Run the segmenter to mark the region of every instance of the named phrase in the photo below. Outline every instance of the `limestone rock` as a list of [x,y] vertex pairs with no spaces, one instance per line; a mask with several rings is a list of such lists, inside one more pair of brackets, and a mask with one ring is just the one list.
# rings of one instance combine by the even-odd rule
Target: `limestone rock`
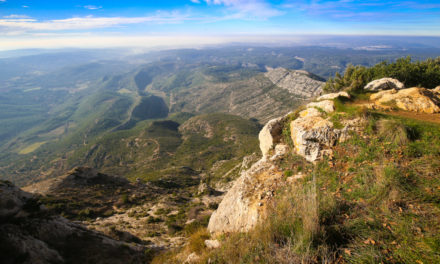
[[433,92],[440,93],[440,86],[438,86],[432,90],[435,91]]
[[273,119],[268,122],[263,128],[260,132],[259,135],[260,148],[263,155],[264,156],[266,156],[271,148],[273,147],[273,145],[279,142],[281,138],[282,134],[282,122],[283,118],[276,118],[278,119]]
[[199,256],[194,252],[189,255],[188,256],[184,263],[187,264],[197,263],[200,260],[200,256]]
[[375,80],[367,84],[364,88],[364,90],[369,91],[376,91],[389,90],[393,89],[400,90],[405,88],[404,84],[397,80],[398,79],[388,78],[383,78],[381,79]]
[[291,122],[291,135],[294,145],[296,153],[306,158],[307,161],[313,162],[323,157],[323,151],[333,146],[336,142],[341,132],[333,128],[333,123],[321,117],[302,117],[304,118],[299,118]]
[[268,68],[268,70],[264,75],[271,80],[273,84],[274,84],[281,88],[288,90],[290,93],[298,95],[305,98],[308,98],[319,95],[322,91],[322,87],[324,83],[322,78],[305,71],[299,70],[288,70],[284,68],[275,68],[277,69]]
[[403,110],[410,111],[425,113],[440,113],[440,95],[432,90],[421,88],[414,87],[398,91],[394,89],[377,93],[370,96],[370,100],[374,101],[374,106],[378,108],[389,108],[393,106]]
[[327,113],[330,113],[335,111],[335,106],[333,101],[331,100],[325,100],[317,102],[312,102],[308,104],[307,103],[307,108],[317,108],[321,109]]
[[220,242],[217,240],[205,240],[204,242],[205,246],[209,249],[215,249],[220,247]]
[[272,163],[263,158],[257,162],[248,170],[244,172],[234,183],[232,187],[227,193],[219,205],[217,210],[212,214],[208,225],[208,231],[214,234],[220,234],[234,232],[245,232],[251,229],[264,217],[266,200],[270,198],[277,185],[277,180],[283,177],[282,173],[277,171]]
[[299,113],[299,117],[317,117],[322,116],[322,113],[317,109],[313,107],[312,108],[308,108],[304,110]]
[[283,144],[277,144],[275,147],[274,151],[274,155],[269,159],[272,161],[279,159],[286,155],[288,153],[289,147],[287,145]]
[[331,100],[335,99],[339,97],[343,97],[350,98],[350,96],[347,92],[343,91],[337,93],[333,93],[325,94],[321,96],[316,99],[318,101],[327,100]]

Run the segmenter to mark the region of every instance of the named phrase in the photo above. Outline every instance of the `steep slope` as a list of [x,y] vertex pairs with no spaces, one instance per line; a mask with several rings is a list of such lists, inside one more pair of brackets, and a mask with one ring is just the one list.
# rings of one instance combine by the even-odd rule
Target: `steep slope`
[[268,68],[268,70],[264,75],[271,80],[274,84],[282,88],[287,90],[291,93],[299,96],[304,98],[308,98],[313,97],[319,95],[322,91],[323,82],[326,80],[308,72],[299,70],[294,71],[290,71],[286,69],[282,68]]
[[[274,117],[287,113],[289,109],[295,108],[304,101],[320,93],[323,83],[321,78],[305,72],[291,72],[284,69],[271,70],[264,74],[260,71],[252,67],[214,66],[193,69],[186,69],[164,79],[158,80],[147,87],[147,91],[154,93],[165,93],[169,98],[171,112],[177,112],[181,111],[195,113],[226,112],[248,118],[255,118],[263,123]],[[282,80],[270,80],[280,70],[286,73]]]
[[145,263],[150,256],[144,254],[144,247],[132,245],[117,241],[101,234],[87,229],[81,225],[70,222],[64,218],[52,213],[44,208],[36,197],[24,192],[7,182],[0,182],[0,232],[0,250],[2,257],[2,263],[120,263],[128,261],[132,263]]

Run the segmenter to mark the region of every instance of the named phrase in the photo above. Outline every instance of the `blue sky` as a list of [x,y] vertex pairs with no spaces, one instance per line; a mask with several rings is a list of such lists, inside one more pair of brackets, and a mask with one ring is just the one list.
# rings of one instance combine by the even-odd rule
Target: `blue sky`
[[388,1],[370,0],[366,1],[346,0],[176,0],[108,1],[88,0],[74,1],[0,0],[0,49],[43,47],[90,46],[141,46],[146,45],[155,46],[176,44],[189,45],[194,43],[209,44],[231,41],[270,41],[272,36],[294,37],[300,35],[407,35],[440,36],[440,1]]

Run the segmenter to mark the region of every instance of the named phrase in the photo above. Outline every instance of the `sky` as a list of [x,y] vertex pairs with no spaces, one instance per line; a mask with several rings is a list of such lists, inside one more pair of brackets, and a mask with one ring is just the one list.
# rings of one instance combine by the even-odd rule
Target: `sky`
[[440,0],[428,1],[392,1],[370,0],[365,1],[347,0],[137,0],[115,0],[111,1],[87,0],[72,1],[68,0],[57,1],[45,0],[0,0],[0,50],[28,48],[100,47],[137,46],[141,47],[184,46],[233,42],[256,42],[299,41],[301,35],[329,35],[440,36]]

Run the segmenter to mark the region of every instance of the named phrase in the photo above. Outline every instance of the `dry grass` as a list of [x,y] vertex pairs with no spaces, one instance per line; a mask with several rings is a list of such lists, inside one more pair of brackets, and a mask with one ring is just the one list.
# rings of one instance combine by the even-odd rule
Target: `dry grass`
[[376,126],[380,137],[387,142],[398,145],[403,145],[407,144],[410,140],[409,129],[403,124],[394,120],[388,119],[382,119],[377,122]]
[[317,247],[315,242],[322,235],[323,231],[320,222],[320,207],[319,209],[320,200],[314,179],[290,186],[281,191],[281,195],[269,206],[267,219],[252,231],[246,234],[232,234],[223,241],[221,248],[213,251],[206,255],[204,262],[210,259],[211,263],[319,263],[331,263],[334,259],[335,254],[331,249],[322,243]]
[[187,247],[190,252],[194,252],[198,254],[202,253],[205,249],[205,245],[204,241],[210,238],[210,235],[206,229],[207,228],[200,228],[190,236],[187,246]]

